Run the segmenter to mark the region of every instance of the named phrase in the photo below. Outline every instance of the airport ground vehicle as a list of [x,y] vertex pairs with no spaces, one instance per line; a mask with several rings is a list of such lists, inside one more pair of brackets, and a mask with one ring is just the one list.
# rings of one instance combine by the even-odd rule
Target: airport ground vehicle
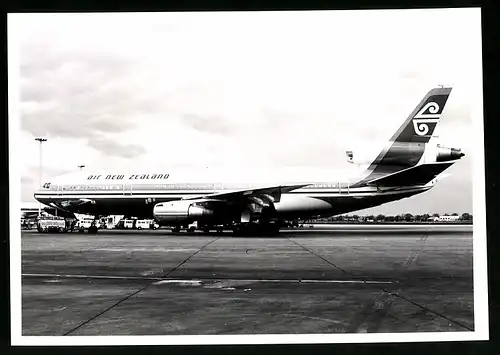
[[51,218],[47,218],[39,219],[37,223],[37,228],[38,232],[66,232],[67,230],[66,226],[66,222],[64,218],[60,218],[55,217]]
[[21,229],[27,230],[31,230],[32,229],[35,224],[36,226],[36,221],[28,219],[21,219]]
[[147,219],[143,220],[137,220],[135,226],[138,230],[145,229],[155,229],[159,228],[159,226],[154,220],[150,219]]
[[122,219],[116,224],[115,228],[118,229],[135,229],[136,227],[136,223],[137,219]]
[[84,218],[79,220],[78,220],[76,224],[74,229],[77,230],[81,233],[88,229],[89,233],[93,233],[94,227],[96,231],[101,228],[101,223],[98,221],[92,218]]

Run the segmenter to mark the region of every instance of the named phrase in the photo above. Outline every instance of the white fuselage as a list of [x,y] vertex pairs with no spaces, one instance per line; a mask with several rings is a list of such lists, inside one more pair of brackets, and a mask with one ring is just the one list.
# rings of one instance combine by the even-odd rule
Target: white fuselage
[[35,198],[40,202],[72,212],[104,215],[117,214],[136,216],[152,217],[154,207],[157,203],[178,200],[189,197],[198,197],[220,192],[290,184],[306,184],[307,186],[282,194],[280,200],[274,204],[277,213],[284,218],[298,218],[319,215],[334,215],[366,208],[407,197],[427,190],[433,185],[405,187],[382,190],[372,186],[350,187],[364,175],[349,179],[349,175],[356,175],[356,171],[344,173],[344,177],[334,182],[331,177],[340,175],[328,170],[311,172],[306,170],[290,169],[264,173],[260,171],[244,172],[238,169],[213,171],[207,170],[164,173],[156,171],[133,173],[104,173],[96,174],[80,172],[59,177],[46,184],[35,194]]

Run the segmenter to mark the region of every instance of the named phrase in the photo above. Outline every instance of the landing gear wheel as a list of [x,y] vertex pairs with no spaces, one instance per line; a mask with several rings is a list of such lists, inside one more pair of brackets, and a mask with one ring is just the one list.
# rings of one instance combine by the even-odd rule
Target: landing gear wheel
[[179,233],[180,231],[180,227],[178,226],[176,226],[172,228],[172,232],[175,233]]

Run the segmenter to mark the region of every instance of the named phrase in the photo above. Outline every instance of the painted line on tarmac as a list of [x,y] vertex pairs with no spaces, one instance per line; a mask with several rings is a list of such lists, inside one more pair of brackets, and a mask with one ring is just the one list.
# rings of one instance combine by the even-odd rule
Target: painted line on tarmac
[[322,284],[337,283],[360,284],[391,284],[399,282],[397,281],[367,280],[345,280],[313,279],[228,279],[199,278],[195,279],[167,279],[159,277],[144,277],[124,276],[102,275],[86,275],[64,274],[22,274],[23,277],[37,277],[46,278],[50,277],[55,278],[72,278],[85,279],[89,278],[96,279],[113,279],[126,280],[159,281],[154,284],[167,283],[178,283],[201,282],[232,282],[275,283],[317,283]]
[[[70,330],[64,333],[63,335],[66,336],[74,332],[88,324],[105,313],[111,310],[131,298],[143,291],[153,284],[150,282],[133,292],[127,295],[121,299],[117,302],[106,308]],[[221,237],[218,237],[211,240],[186,258],[180,263],[174,267],[169,271],[163,275],[163,279],[167,278],[168,276],[190,260],[193,257],[202,251],[211,244],[217,241]]]
[[22,277],[45,277],[68,278],[81,278],[104,279],[109,279],[132,280],[143,280],[145,281],[150,280],[154,281],[163,279],[160,277],[144,277],[124,276],[102,275],[96,275],[62,274],[32,274],[26,273],[28,274],[21,274]]
[[[387,310],[392,304],[394,302],[385,296],[385,299],[381,300],[385,294],[401,299],[425,311],[433,314],[470,331],[474,330],[459,321],[453,319],[438,311],[433,310],[424,305],[422,305],[407,298],[399,294],[399,290],[395,291],[384,288],[379,289],[382,291],[376,299],[369,303],[369,309],[373,309],[373,305],[375,305],[375,309],[387,311]],[[335,264],[319,254],[313,251],[293,240],[289,238],[287,239],[292,243],[329,264],[342,272],[346,275],[352,275],[350,272]],[[405,266],[414,261],[423,250],[423,246],[422,247],[414,248],[410,254],[410,257],[405,260],[404,265]],[[361,321],[356,325],[355,329],[349,329],[349,332],[356,331],[363,322],[367,316],[365,314]],[[419,240],[419,242],[424,244],[427,240],[427,235],[423,235]]]
[[321,279],[314,280],[310,279],[306,280],[300,279],[202,279],[190,280],[168,279],[163,279],[154,284],[171,283],[181,283],[200,282],[198,283],[207,282],[237,282],[260,283],[288,283],[292,284],[299,283],[307,283],[330,284],[337,283],[360,284],[391,284],[399,281],[377,281],[373,280],[369,281],[359,280],[319,280]]
[[422,229],[418,228],[412,229],[407,229],[403,228],[399,229],[384,229],[382,228],[372,229],[316,229],[312,229],[290,230],[280,230],[280,233],[343,233],[348,234],[363,233],[370,234],[393,233],[405,233],[412,234],[423,233],[423,232],[431,234],[448,234],[457,235],[463,234],[470,235],[473,231],[469,231],[456,229],[443,230],[439,229]]

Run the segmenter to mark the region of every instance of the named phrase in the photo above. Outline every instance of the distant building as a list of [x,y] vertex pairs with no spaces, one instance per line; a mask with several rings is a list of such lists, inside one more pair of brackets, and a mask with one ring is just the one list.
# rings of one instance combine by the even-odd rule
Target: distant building
[[436,222],[447,222],[456,221],[460,219],[460,216],[456,215],[440,215],[442,216],[438,216],[430,217],[429,219]]

